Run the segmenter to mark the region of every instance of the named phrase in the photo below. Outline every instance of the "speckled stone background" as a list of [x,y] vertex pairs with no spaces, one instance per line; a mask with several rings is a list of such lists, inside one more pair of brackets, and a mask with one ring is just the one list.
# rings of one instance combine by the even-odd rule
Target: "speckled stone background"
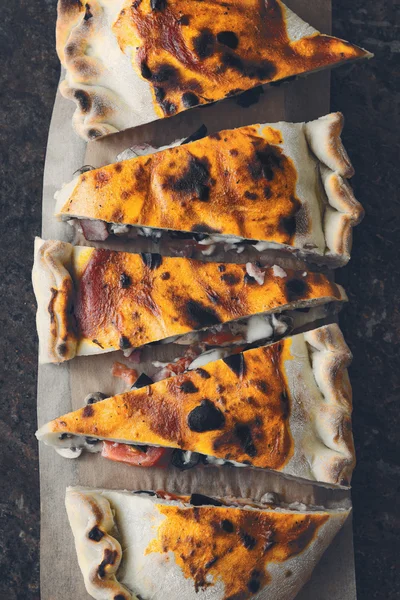
[[[354,429],[358,458],[353,491],[355,510],[355,546],[359,600],[400,598],[399,563],[400,516],[398,510],[400,463],[399,355],[400,320],[398,296],[400,289],[400,231],[399,106],[400,4],[397,0],[334,0],[334,34],[353,41],[375,53],[373,62],[346,67],[333,72],[332,109],[343,111],[347,119],[344,139],[357,171],[354,183],[356,195],[364,205],[367,213],[364,224],[356,230],[353,258],[349,266],[338,274],[339,281],[346,286],[351,302],[342,315],[341,324],[355,357],[351,372],[354,394]],[[35,306],[30,283],[33,237],[40,233],[42,177],[47,134],[59,72],[54,45],[55,0],[15,0],[3,3],[0,18],[0,47],[2,52],[0,125],[1,161],[1,258],[0,295],[3,306],[0,312],[1,325],[0,434],[0,600],[39,600],[39,493],[37,450],[34,434],[36,426],[36,337],[34,327]]]

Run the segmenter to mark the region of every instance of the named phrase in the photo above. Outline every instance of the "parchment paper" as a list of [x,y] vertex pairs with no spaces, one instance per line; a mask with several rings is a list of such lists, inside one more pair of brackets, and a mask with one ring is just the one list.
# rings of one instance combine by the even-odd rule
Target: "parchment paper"
[[[64,507],[65,488],[69,485],[81,485],[119,489],[165,489],[187,493],[194,491],[217,495],[236,495],[258,499],[267,491],[277,492],[283,500],[335,506],[348,506],[350,502],[349,492],[328,490],[317,486],[306,485],[258,470],[207,467],[181,472],[173,468],[167,470],[135,468],[107,461],[98,456],[88,455],[75,460],[63,459],[52,449],[41,444],[39,449],[41,494],[41,596],[43,600],[89,600],[78,566],[72,537]],[[49,135],[44,178],[42,237],[70,241],[72,230],[65,224],[59,223],[53,218],[54,192],[71,179],[74,171],[84,164],[99,166],[113,161],[117,153],[133,143],[143,141],[164,144],[189,135],[204,122],[211,131],[258,122],[272,122],[280,120],[304,121],[318,117],[329,112],[329,73],[323,72],[281,87],[266,89],[259,103],[246,109],[240,108],[233,99],[205,108],[188,111],[177,116],[94,142],[87,145],[72,132],[71,122],[74,106],[57,94]],[[80,357],[62,366],[49,365],[39,366],[38,397],[38,426],[81,405],[86,394],[100,390],[110,395],[122,391],[123,384],[111,376],[111,365],[116,360],[124,361],[121,353],[112,353],[104,356]],[[356,596],[354,570],[352,528],[349,520],[323,558],[307,585],[298,596],[298,600],[354,600]],[[287,4],[301,16],[320,30],[329,33],[331,22],[331,3],[327,0],[287,0]]]

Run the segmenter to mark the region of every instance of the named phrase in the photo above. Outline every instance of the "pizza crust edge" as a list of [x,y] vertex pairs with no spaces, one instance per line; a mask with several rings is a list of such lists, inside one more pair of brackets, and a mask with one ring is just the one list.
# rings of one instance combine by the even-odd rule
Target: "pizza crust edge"
[[305,124],[305,133],[310,149],[320,162],[320,176],[327,200],[322,224],[325,238],[327,251],[326,256],[332,259],[334,266],[343,266],[349,261],[352,243],[352,229],[360,223],[364,215],[364,210],[362,206],[356,199],[348,181],[354,174],[354,169],[341,139],[344,123],[344,118],[341,112],[329,114],[318,119]]
[[326,447],[326,451],[319,451],[313,462],[312,469],[317,481],[331,482],[344,487],[349,487],[353,470],[356,462],[351,420],[352,408],[352,390],[347,369],[352,360],[352,355],[337,324],[333,324],[303,333],[309,349],[314,378],[325,402],[319,408],[319,413],[315,422],[316,430],[322,442]]
[[69,321],[70,304],[72,299],[74,286],[72,278],[67,268],[72,258],[73,246],[65,242],[49,240],[45,241],[40,238],[35,239],[34,261],[32,276],[33,289],[37,300],[37,310],[36,319],[39,342],[39,363],[59,363],[71,359],[76,355],[77,345],[77,340]]

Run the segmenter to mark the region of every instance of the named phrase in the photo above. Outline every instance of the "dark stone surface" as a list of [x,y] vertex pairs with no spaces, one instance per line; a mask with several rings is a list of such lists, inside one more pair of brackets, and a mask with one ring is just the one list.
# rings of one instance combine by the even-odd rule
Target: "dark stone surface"
[[[354,431],[358,456],[358,466],[354,477],[355,537],[358,592],[361,600],[400,598],[399,572],[396,568],[396,542],[399,538],[400,520],[394,509],[398,503],[400,464],[399,439],[399,351],[400,321],[398,298],[400,290],[399,237],[400,218],[399,138],[398,115],[399,97],[399,6],[396,0],[334,0],[334,32],[375,52],[375,61],[342,68],[333,72],[332,108],[343,111],[347,119],[344,139],[357,171],[354,183],[356,194],[366,208],[367,216],[362,226],[356,230],[353,258],[349,266],[338,274],[338,280],[346,286],[351,302],[341,317],[342,328],[355,356],[351,374],[354,391]],[[37,449],[34,433],[36,426],[36,338],[34,328],[35,307],[30,282],[33,236],[40,233],[42,176],[47,134],[58,76],[58,62],[54,49],[55,4],[53,0],[15,0],[2,5],[0,29],[3,56],[1,75],[1,194],[2,198],[1,227],[2,266],[0,284],[3,307],[0,313],[2,330],[1,369],[0,437],[2,444],[0,459],[0,598],[32,600],[39,598],[39,505]]]

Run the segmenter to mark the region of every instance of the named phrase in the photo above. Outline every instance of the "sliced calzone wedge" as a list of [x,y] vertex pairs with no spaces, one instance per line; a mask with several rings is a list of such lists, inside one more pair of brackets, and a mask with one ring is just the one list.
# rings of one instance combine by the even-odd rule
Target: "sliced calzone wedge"
[[321,34],[291,11],[279,0],[205,0],[200,3],[189,0],[113,0],[92,0],[89,4],[82,1],[58,0],[57,52],[67,73],[60,89],[63,95],[77,104],[74,120],[75,129],[83,138],[90,139],[173,115],[192,107],[217,101],[265,83],[280,81],[310,72],[371,56],[368,52],[340,39]]
[[338,327],[334,324],[288,338],[275,343],[236,354],[165,380],[109,398],[58,418],[38,429],[37,438],[71,457],[78,457],[82,450],[101,451],[105,458],[140,466],[160,466],[170,462],[180,468],[185,469],[202,463],[220,465],[226,462],[236,465],[270,469],[292,476],[330,485],[348,486],[355,462],[351,423],[352,397],[347,371],[351,356]]
[[111,234],[129,237],[148,235],[176,239],[177,233],[185,246],[192,241],[193,247],[208,255],[219,245],[242,252],[249,241],[257,250],[284,249],[315,260],[329,262],[336,266],[346,263],[350,257],[352,227],[360,223],[364,210],[356,200],[346,180],[353,175],[353,169],[340,138],[343,125],[343,115],[335,113],[309,123],[294,123],[261,124],[225,131],[182,145],[180,140],[168,149],[136,157],[83,173],[57,193],[57,217],[81,227],[87,240],[104,241]]
[[33,284],[38,304],[37,322],[40,344],[40,361],[45,362],[61,362],[79,355],[96,354],[120,349],[129,354],[135,348],[158,341],[180,338],[194,331],[216,327],[219,332],[224,325],[251,316],[271,315],[298,308],[307,308],[347,300],[343,289],[319,273],[288,271],[276,266],[263,269],[252,264],[244,265],[199,262],[183,258],[166,258],[156,254],[134,254],[87,247],[73,247],[70,243],[37,239],[33,272]]
[[78,561],[88,593],[97,600],[223,600],[231,599],[292,600],[310,577],[314,568],[348,517],[351,510],[345,508],[333,510],[276,503],[267,504],[230,498],[212,498],[199,494],[187,496],[157,492],[134,492],[79,488],[66,488],[66,507],[75,542]]

